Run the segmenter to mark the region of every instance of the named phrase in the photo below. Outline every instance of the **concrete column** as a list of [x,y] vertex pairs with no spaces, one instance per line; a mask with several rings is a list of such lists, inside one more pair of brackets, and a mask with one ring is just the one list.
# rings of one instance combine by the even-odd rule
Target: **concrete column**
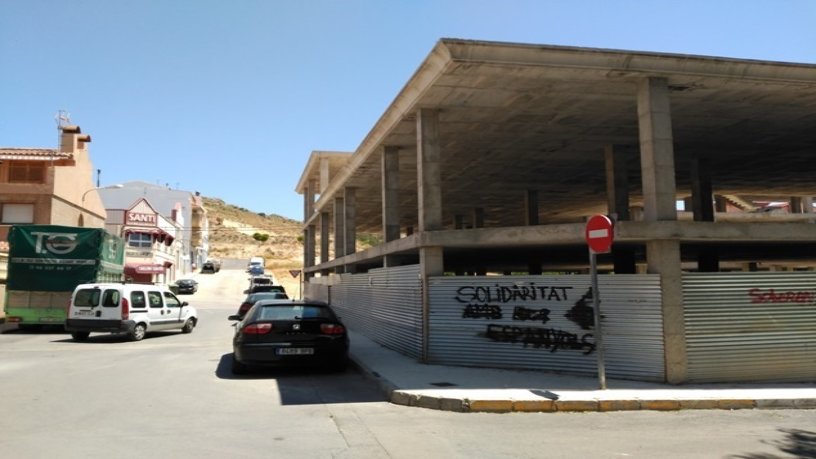
[[694,221],[714,222],[713,190],[710,169],[707,158],[693,158],[691,162],[692,208]]
[[484,208],[473,208],[473,228],[484,228]]
[[329,240],[330,218],[330,214],[327,212],[321,212],[320,217],[320,259],[321,263],[325,263],[329,261]]
[[430,231],[443,229],[442,211],[441,176],[441,155],[438,122],[438,110],[420,109],[417,114],[417,159],[418,209],[419,231]]
[[802,198],[800,197],[791,197],[789,201],[789,205],[790,213],[797,214],[802,213]]
[[644,221],[667,221],[676,220],[676,189],[672,130],[668,85],[666,78],[645,78],[638,85],[638,108],[641,167],[644,199]]
[[342,197],[334,198],[334,240],[335,258],[342,258],[345,254],[345,216],[344,201]]
[[725,197],[718,195],[714,195],[714,203],[715,211],[723,213],[728,211],[728,201]]
[[[711,222],[715,221],[715,214],[712,181],[707,158],[700,158],[694,157],[691,163],[692,206],[694,221],[707,222]],[[719,253],[716,246],[700,246],[697,257],[698,271],[703,272],[719,272]]]
[[442,276],[444,273],[444,266],[443,251],[442,247],[422,247],[420,250],[420,273],[422,285],[422,359],[423,363],[429,363],[429,320],[431,307],[428,288],[429,282],[429,278],[435,276]]
[[464,220],[464,216],[460,214],[456,214],[458,215],[454,215],[454,229],[464,229],[465,227]]
[[[472,221],[473,223],[473,228],[484,228],[484,209],[479,207],[473,209]],[[476,265],[476,275],[480,276],[484,276],[487,272],[486,268],[482,265]]]
[[803,197],[802,200],[803,212],[806,213],[814,213],[813,202],[813,197]]
[[[305,252],[304,267],[312,267],[315,263],[315,240],[316,234],[314,225],[307,225],[307,226],[304,232],[304,242]],[[304,280],[308,279],[314,276],[314,273],[308,273],[304,272]]]
[[384,238],[385,242],[396,240],[400,238],[400,227],[399,216],[400,214],[398,190],[399,192],[399,164],[398,147],[386,146],[383,151],[381,168],[382,184],[382,219]]
[[[673,144],[668,84],[666,78],[645,78],[638,85],[638,108],[642,185],[644,196],[644,221],[676,221],[675,197],[676,193]],[[666,381],[672,384],[681,384],[687,380],[688,365],[682,296],[680,246],[678,241],[653,240],[646,243],[648,273],[660,274],[666,377]]]
[[525,224],[528,226],[539,225],[539,207],[538,190],[527,190],[525,196]]
[[311,217],[314,212],[315,194],[315,182],[310,180],[306,184],[306,189],[304,195],[304,223],[308,221]]
[[622,152],[615,151],[613,145],[607,145],[604,150],[606,174],[606,188],[608,203],[608,214],[617,216],[617,221],[629,221],[629,183],[627,165],[627,155]]
[[682,290],[682,274],[680,262],[680,250],[678,242],[654,240],[647,243],[647,272],[660,274],[661,284],[665,371],[666,382],[673,384],[681,384],[687,381],[688,375],[688,362],[686,342]]
[[319,187],[320,185],[319,191],[322,196],[328,188],[330,180],[330,163],[328,158],[320,158],[319,169],[320,176]]
[[[608,145],[604,149],[608,214],[616,216],[616,221],[626,221],[630,219],[629,202],[629,186],[627,162],[627,155],[621,151],[615,151],[613,145]],[[636,269],[635,250],[631,247],[616,245],[612,249],[614,272],[619,274],[628,273],[635,273]]]
[[352,254],[356,252],[356,216],[357,212],[356,205],[356,188],[346,187],[344,191],[345,216],[344,237],[345,242],[344,246],[346,255]]

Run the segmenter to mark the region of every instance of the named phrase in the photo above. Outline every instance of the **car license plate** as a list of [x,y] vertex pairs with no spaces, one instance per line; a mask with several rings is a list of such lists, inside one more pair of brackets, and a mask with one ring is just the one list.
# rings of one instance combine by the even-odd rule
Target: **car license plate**
[[76,315],[79,316],[93,316],[94,314],[95,313],[91,310],[78,310],[80,311],[76,311]]
[[277,355],[310,355],[314,354],[314,348],[281,348],[277,350]]

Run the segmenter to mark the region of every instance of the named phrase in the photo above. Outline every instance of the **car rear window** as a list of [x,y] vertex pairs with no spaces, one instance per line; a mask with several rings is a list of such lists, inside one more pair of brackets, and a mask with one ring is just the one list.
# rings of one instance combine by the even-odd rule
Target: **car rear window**
[[74,299],[74,306],[85,307],[89,307],[98,306],[101,294],[101,289],[89,288],[87,289],[81,289],[76,292]]
[[257,320],[294,320],[316,318],[334,319],[332,312],[326,307],[306,305],[270,305],[263,306],[259,312]]

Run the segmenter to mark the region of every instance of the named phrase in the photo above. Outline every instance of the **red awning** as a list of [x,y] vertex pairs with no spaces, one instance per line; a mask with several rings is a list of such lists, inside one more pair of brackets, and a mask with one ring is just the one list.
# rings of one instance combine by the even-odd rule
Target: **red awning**
[[166,272],[166,268],[165,264],[144,264],[130,263],[125,265],[124,269],[125,273],[130,274],[163,274]]

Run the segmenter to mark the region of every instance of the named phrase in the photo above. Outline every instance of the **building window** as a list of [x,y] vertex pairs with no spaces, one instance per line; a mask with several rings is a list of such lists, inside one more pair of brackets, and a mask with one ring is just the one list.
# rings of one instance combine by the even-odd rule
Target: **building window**
[[34,223],[34,204],[10,204],[2,204],[2,214],[0,219],[3,224],[15,224]]
[[127,241],[128,241],[128,246],[132,247],[143,248],[152,248],[152,235],[144,233],[129,233]]
[[9,167],[9,183],[45,183],[45,162],[12,162]]

